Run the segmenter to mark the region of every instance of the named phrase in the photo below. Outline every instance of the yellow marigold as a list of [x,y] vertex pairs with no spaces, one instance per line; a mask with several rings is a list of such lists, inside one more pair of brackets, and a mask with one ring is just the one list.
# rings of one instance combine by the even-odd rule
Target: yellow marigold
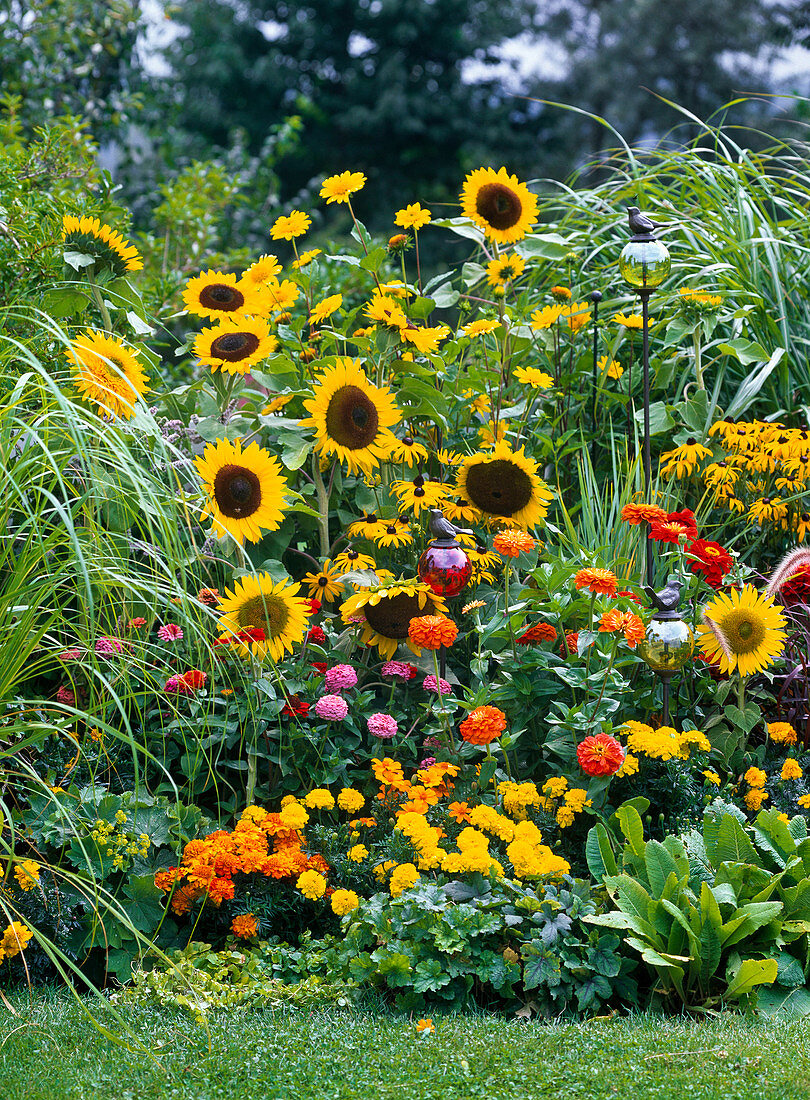
[[24,924],[20,922],[14,921],[7,926],[0,942],[0,959],[4,958],[11,959],[26,949],[33,935],[32,931]]
[[481,804],[472,810],[470,816],[470,823],[477,828],[493,834],[503,841],[511,841],[515,834],[515,825],[507,818],[497,812],[494,808],[487,805]]
[[785,722],[768,723],[767,729],[769,737],[774,743],[790,745],[796,743],[797,737],[796,731],[792,724]]
[[626,751],[624,762],[615,774],[615,778],[622,778],[629,777],[638,773],[639,769],[639,761],[637,757]]
[[357,893],[353,890],[339,889],[332,894],[330,901],[331,907],[334,913],[340,917],[344,916],[358,908],[360,899]]
[[350,813],[356,813],[365,803],[365,798],[360,792],[351,788],[343,788],[339,793],[337,799],[337,804],[340,809]]
[[678,739],[681,747],[687,746],[695,746],[697,750],[708,752],[712,749],[709,741],[701,731],[695,730],[688,730],[680,734]]
[[254,914],[247,914],[245,915],[238,915],[233,918],[231,925],[231,929],[234,935],[240,938],[247,939],[254,938],[257,934],[257,923]]
[[751,788],[763,788],[767,780],[767,773],[762,769],[752,766],[746,772],[744,776],[745,781]]
[[747,808],[752,812],[758,811],[761,807],[763,802],[769,798],[768,793],[758,788],[752,788],[746,793],[744,798]]
[[296,831],[302,829],[309,820],[309,815],[300,803],[295,802],[288,804],[281,809],[280,816],[282,823],[288,828]]
[[40,863],[27,859],[15,864],[14,874],[21,889],[26,892],[32,889],[39,883],[40,873]]
[[314,789],[307,794],[303,800],[303,804],[309,809],[321,809],[330,810],[334,808],[335,804],[334,798],[328,789]]
[[389,887],[389,891],[392,897],[398,897],[406,890],[412,887],[420,880],[420,876],[414,864],[410,863],[397,865],[392,872]]
[[310,900],[318,900],[323,897],[326,889],[326,880],[323,875],[313,870],[309,870],[302,873],[298,878],[296,884],[297,888]]
[[369,850],[364,844],[357,844],[348,849],[347,853],[347,857],[351,862],[360,863],[364,861],[369,856]]
[[721,781],[720,776],[714,771],[710,769],[706,769],[701,773],[706,779],[709,782],[716,786],[719,786]]
[[810,808],[810,794],[802,795],[798,800],[798,805],[803,808]]
[[564,794],[568,787],[568,781],[566,777],[552,777],[544,782],[542,790],[549,798],[561,798]]
[[781,778],[784,780],[793,780],[802,778],[803,774],[802,769],[796,760],[792,758],[787,758],[784,762],[781,772]]

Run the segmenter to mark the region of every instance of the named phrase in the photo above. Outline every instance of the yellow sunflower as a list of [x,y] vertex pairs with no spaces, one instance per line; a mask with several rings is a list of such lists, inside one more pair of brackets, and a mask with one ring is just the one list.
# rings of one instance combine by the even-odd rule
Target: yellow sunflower
[[377,387],[368,380],[358,360],[340,358],[319,377],[312,397],[303,403],[312,416],[301,421],[301,426],[314,426],[317,436],[316,446],[324,455],[336,457],[339,462],[347,462],[350,473],[369,472],[386,458],[397,441],[390,429],[399,422],[400,415],[394,400],[387,387]]
[[138,350],[129,348],[116,338],[98,331],[89,330],[72,341],[66,355],[70,363],[75,384],[83,397],[98,404],[99,415],[109,413],[129,420],[136,413],[135,404],[140,397],[149,392],[148,380],[137,358]]
[[705,625],[698,627],[698,643],[705,656],[713,663],[718,663],[722,672],[729,673],[736,670],[743,677],[763,671],[780,655],[786,637],[784,613],[771,597],[761,594],[750,584],[745,584],[742,588],[733,590],[728,594],[720,594],[703,609],[703,618]]
[[289,310],[299,297],[300,289],[296,283],[287,279],[280,281],[275,278],[270,278],[261,289],[261,302],[259,311],[263,314],[283,312]]
[[329,559],[326,559],[321,570],[316,573],[307,573],[303,578],[302,582],[308,586],[310,598],[316,599],[322,602],[331,602],[343,593],[345,587],[338,579],[344,571]]
[[367,181],[366,176],[361,172],[345,171],[339,174],[334,175],[325,179],[320,190],[320,196],[326,199],[327,205],[334,203],[348,203],[352,194],[361,190]]
[[505,286],[508,282],[517,278],[522,274],[525,268],[525,259],[514,253],[491,261],[486,265],[487,281],[491,286]]
[[203,514],[212,516],[214,530],[218,536],[229,532],[240,545],[246,539],[257,543],[263,536],[263,531],[274,531],[281,525],[288,502],[288,487],[278,460],[254,442],[243,450],[241,441],[219,440],[206,447],[203,456],[196,458],[195,463],[208,498]]
[[232,591],[227,589],[219,607],[221,615],[219,623],[223,638],[237,643],[240,651],[245,656],[250,653],[260,659],[267,657],[274,661],[281,660],[286,652],[292,652],[294,646],[302,641],[308,626],[310,608],[307,600],[297,595],[300,585],[286,580],[275,582],[270,574],[263,573],[255,576],[245,576],[236,581]]
[[217,319],[224,318],[234,314],[258,313],[260,309],[257,284],[248,280],[238,279],[236,275],[208,270],[189,281],[183,294],[183,302],[188,312],[196,316]]
[[119,233],[95,217],[66,215],[63,217],[62,234],[63,241],[71,250],[94,257],[94,270],[108,266],[116,276],[121,277],[128,271],[136,271],[143,268],[142,258],[137,249],[132,245]]
[[204,328],[194,340],[194,351],[202,363],[231,374],[246,374],[255,365],[272,353],[279,346],[276,337],[271,334],[267,322],[257,318],[240,317],[224,319],[217,327]]
[[551,490],[537,475],[537,462],[525,455],[523,448],[514,452],[506,442],[500,440],[489,452],[475,454],[464,459],[458,473],[457,489],[458,495],[489,517],[510,519],[514,525],[531,528],[543,520],[548,510],[548,503],[553,497]]
[[273,278],[282,270],[282,266],[274,254],[264,254],[243,272],[242,280],[247,284],[254,287],[260,287]]
[[501,167],[498,171],[490,168],[477,169],[466,177],[461,193],[462,213],[485,231],[486,236],[501,244],[509,244],[520,240],[537,220],[537,199],[517,177],[508,175],[505,168]]
[[270,230],[272,239],[277,240],[285,239],[291,240],[305,234],[311,225],[311,219],[305,212],[298,210],[292,210],[289,215],[283,215],[277,218]]
[[415,579],[409,580],[400,579],[391,583],[361,590],[344,602],[341,609],[342,620],[347,624],[358,621],[362,628],[362,643],[376,646],[382,658],[389,659],[393,658],[400,643],[404,641],[417,656],[422,651],[408,638],[408,629],[412,618],[426,614],[446,613],[447,609],[443,598],[434,594],[426,584]]
[[343,300],[342,294],[338,293],[326,298],[314,305],[309,315],[309,321],[311,325],[315,325],[323,321],[337,311],[341,307]]

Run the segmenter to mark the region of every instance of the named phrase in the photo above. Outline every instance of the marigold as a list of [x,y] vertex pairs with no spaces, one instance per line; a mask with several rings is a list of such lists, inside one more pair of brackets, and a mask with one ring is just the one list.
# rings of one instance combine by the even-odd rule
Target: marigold
[[331,908],[335,914],[341,917],[357,909],[360,901],[358,894],[354,890],[340,889],[334,891],[330,899]]
[[803,774],[803,770],[795,759],[789,757],[784,762],[781,772],[781,778],[784,780],[794,780],[802,778]]
[[326,890],[326,881],[323,875],[316,871],[312,870],[307,870],[298,877],[296,884],[297,888],[310,900],[318,900],[323,897]]
[[340,809],[348,813],[356,813],[365,803],[365,797],[358,791],[351,788],[343,788],[339,793],[337,799],[337,804]]
[[233,918],[231,925],[231,929],[234,935],[240,938],[247,939],[254,938],[257,934],[257,923],[254,914],[247,914],[245,915],[238,915]]
[[469,715],[460,725],[460,732],[463,739],[471,744],[482,745],[487,745],[500,736],[506,727],[506,715],[499,708],[491,706],[482,706],[471,711]]
[[792,724],[785,722],[774,722],[767,725],[769,738],[775,743],[788,745],[795,744],[797,740],[797,736],[796,731]]
[[600,594],[615,597],[617,592],[617,578],[612,571],[602,568],[585,568],[578,571],[574,578],[575,588],[580,589],[585,588],[596,594]]
[[426,615],[411,619],[408,628],[409,637],[416,647],[434,651],[444,647],[451,647],[458,636],[458,628],[452,620],[443,615]]
[[752,766],[746,772],[744,776],[745,781],[751,788],[763,788],[767,780],[767,773],[762,769]]
[[389,891],[392,897],[398,897],[406,890],[412,887],[420,880],[420,876],[414,864],[410,863],[405,863],[395,867],[391,874],[389,885]]
[[749,811],[754,812],[758,811],[761,807],[763,802],[769,798],[769,794],[763,790],[758,788],[754,788],[745,793],[744,800]]

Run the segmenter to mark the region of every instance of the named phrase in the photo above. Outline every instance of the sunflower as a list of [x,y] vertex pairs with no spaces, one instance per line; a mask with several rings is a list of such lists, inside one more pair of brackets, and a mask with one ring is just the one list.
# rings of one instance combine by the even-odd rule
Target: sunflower
[[307,573],[303,578],[302,582],[308,586],[310,598],[319,600],[323,602],[331,602],[343,593],[345,587],[338,579],[344,571],[329,559],[326,559],[321,570],[316,573]]
[[343,300],[342,294],[338,293],[326,298],[314,305],[309,315],[309,319],[310,325],[316,325],[328,318],[341,307]]
[[418,655],[420,651],[407,636],[411,619],[424,614],[446,613],[447,609],[443,599],[432,592],[428,586],[417,579],[407,580],[401,579],[390,584],[377,586],[360,591],[345,601],[341,609],[342,620],[347,624],[359,620],[362,627],[362,644],[376,645],[381,657],[388,659],[393,659],[400,642],[406,641],[412,651]]
[[274,661],[281,660],[286,652],[292,652],[293,646],[302,641],[309,624],[309,601],[297,595],[300,585],[286,580],[275,582],[270,574],[264,573],[254,576],[245,576],[235,582],[233,592],[227,589],[220,605],[220,628],[226,637],[236,639],[250,629],[252,636],[240,642],[238,647],[244,656],[250,653],[260,659],[267,657]]
[[319,193],[321,197],[326,199],[327,205],[334,203],[349,203],[351,194],[357,192],[362,189],[367,181],[366,176],[360,171],[351,172],[347,170],[339,174],[331,176],[324,180]]
[[274,531],[281,525],[287,503],[288,487],[278,460],[254,442],[243,450],[241,441],[219,440],[206,447],[203,456],[196,458],[195,463],[209,499],[203,514],[212,516],[214,530],[219,536],[228,533],[241,545],[246,540],[257,543],[262,537],[262,531]]
[[542,521],[546,514],[553,493],[537,475],[537,463],[525,455],[523,448],[514,452],[506,442],[497,442],[490,452],[475,454],[466,458],[458,471],[457,494],[489,517],[509,518],[516,526],[531,527]]
[[486,264],[487,282],[492,286],[505,286],[508,282],[517,278],[522,274],[525,268],[525,260],[515,252],[511,254],[493,260]]
[[202,363],[231,374],[246,374],[255,365],[272,353],[278,345],[276,337],[271,334],[267,322],[257,318],[240,317],[224,319],[217,327],[204,328],[194,340],[194,351]]
[[287,279],[280,281],[275,278],[270,278],[261,289],[261,313],[274,313],[285,312],[293,306],[300,294],[300,289],[296,283]]
[[189,281],[183,294],[183,301],[188,312],[198,317],[218,319],[235,314],[256,313],[260,311],[260,305],[256,283],[244,278],[239,279],[233,274],[208,270]]
[[476,169],[466,177],[461,193],[462,213],[483,229],[486,236],[501,244],[509,244],[520,240],[537,220],[537,199],[517,177],[508,175],[505,168],[501,167],[497,172],[491,168]]
[[284,239],[289,240],[304,235],[311,225],[311,219],[305,212],[298,210],[292,210],[289,215],[283,215],[276,219],[270,231],[272,239],[277,240]]
[[87,330],[84,334],[71,342],[69,350],[65,354],[71,364],[74,381],[82,396],[99,405],[99,416],[108,412],[129,420],[135,413],[135,404],[138,398],[149,392],[148,380],[138,359],[139,350],[127,348],[119,339],[97,331]]
[[138,250],[119,233],[96,218],[65,215],[63,219],[62,232],[63,242],[73,250],[93,257],[95,268],[109,267],[117,277],[121,277],[128,271],[136,271],[143,268],[143,262]]
[[335,456],[339,462],[346,461],[351,473],[370,472],[390,451],[397,441],[389,429],[399,422],[399,411],[387,387],[377,387],[368,380],[358,360],[340,358],[319,377],[312,397],[303,403],[312,416],[299,422],[303,426],[314,426],[317,435],[316,448],[327,456]]
[[786,635],[784,614],[771,597],[761,594],[749,583],[740,588],[718,596],[703,609],[704,626],[698,627],[698,643],[704,655],[725,674],[736,670],[743,677],[763,671],[780,655]]

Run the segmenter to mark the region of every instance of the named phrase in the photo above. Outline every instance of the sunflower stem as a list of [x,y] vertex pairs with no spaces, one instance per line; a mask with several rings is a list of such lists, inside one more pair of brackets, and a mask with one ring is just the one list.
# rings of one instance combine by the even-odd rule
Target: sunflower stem
[[329,531],[329,496],[322,477],[320,467],[320,454],[316,449],[312,456],[312,462],[313,480],[315,485],[318,502],[321,551],[321,558],[328,557],[330,548]]
[[103,296],[98,286],[93,279],[89,276],[88,281],[93,297],[100,312],[106,330],[110,333],[114,331],[110,314],[104,301]]

